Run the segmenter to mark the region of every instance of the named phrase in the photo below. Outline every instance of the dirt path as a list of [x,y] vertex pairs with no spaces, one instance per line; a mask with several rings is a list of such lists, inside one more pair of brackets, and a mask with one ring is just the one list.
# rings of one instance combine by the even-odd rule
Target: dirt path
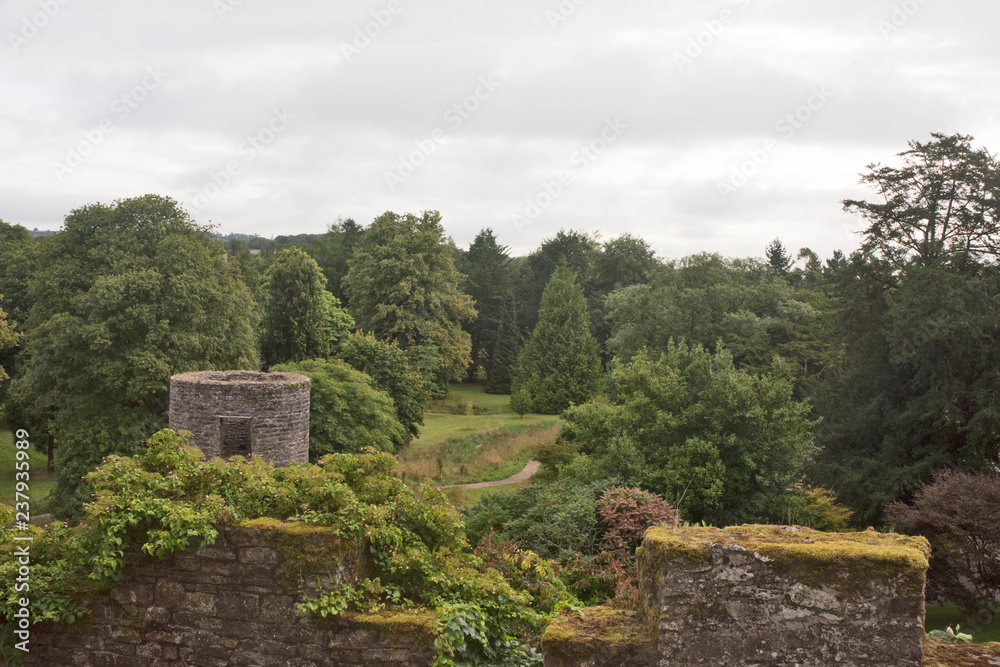
[[526,480],[533,476],[540,468],[540,462],[533,460],[529,460],[524,468],[519,472],[503,480],[497,481],[457,485],[449,485],[438,488],[457,488],[474,489],[497,486],[513,484]]

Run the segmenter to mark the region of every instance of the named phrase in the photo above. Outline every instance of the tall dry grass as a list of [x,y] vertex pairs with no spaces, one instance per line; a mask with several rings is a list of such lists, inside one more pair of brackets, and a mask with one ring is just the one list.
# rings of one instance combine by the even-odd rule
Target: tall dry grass
[[458,439],[449,440],[431,448],[405,450],[399,455],[400,467],[407,482],[417,482],[428,479],[440,484],[461,484],[502,479],[518,472],[540,446],[554,442],[562,425],[558,424],[549,426],[540,424],[525,428],[504,427]]

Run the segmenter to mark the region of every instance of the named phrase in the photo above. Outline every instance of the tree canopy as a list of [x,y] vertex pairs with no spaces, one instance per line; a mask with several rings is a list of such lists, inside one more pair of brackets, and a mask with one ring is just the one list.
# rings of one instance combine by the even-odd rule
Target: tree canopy
[[793,399],[791,382],[778,367],[773,373],[757,375],[736,368],[731,355],[723,349],[712,354],[700,347],[671,343],[665,353],[655,360],[640,352],[630,363],[616,362],[611,373],[609,402],[590,402],[565,411],[562,439],[580,444],[581,451],[602,460],[607,475],[660,494],[679,509],[686,521],[707,521],[716,525],[778,520],[790,485],[798,480],[813,449],[809,403]]
[[910,141],[909,149],[899,154],[903,163],[901,167],[891,167],[876,163],[870,164],[860,181],[875,188],[882,201],[844,200],[844,210],[861,215],[869,224],[864,233],[863,251],[878,255],[898,267],[914,256],[928,263],[957,253],[995,261],[1000,248],[1000,162],[984,148],[973,148],[971,136],[959,134],[947,135],[932,132],[932,142]]
[[309,457],[314,463],[327,453],[362,453],[368,446],[387,453],[396,453],[407,439],[407,432],[397,419],[394,401],[386,392],[379,390],[369,376],[352,368],[342,361],[313,359],[294,363],[281,364],[273,367],[272,371],[299,373],[310,377],[310,415],[309,434],[310,438]]
[[149,195],[77,208],[66,217],[63,230],[38,244],[37,268],[31,280],[32,304],[28,319],[28,332],[11,393],[24,411],[46,426],[57,442],[56,469],[60,480],[54,496],[56,510],[66,514],[74,512],[88,495],[80,479],[108,454],[132,454],[165,423],[170,375],[183,371],[258,368],[250,293],[226,265],[222,244],[210,238],[209,230],[193,223],[187,213],[169,198]]
[[397,341],[402,348],[426,352],[439,362],[440,375],[430,368],[424,378],[433,381],[459,379],[470,363],[471,337],[460,325],[476,316],[473,299],[459,289],[463,277],[456,268],[454,244],[444,236],[440,213],[427,210],[420,216],[387,212],[375,219],[355,246],[344,283],[352,314],[360,327],[381,339]]
[[512,388],[514,394],[523,389],[530,395],[534,412],[546,414],[557,414],[571,405],[589,400],[597,391],[600,379],[601,367],[597,343],[591,333],[586,300],[581,289],[577,284],[575,271],[561,265],[553,274],[543,294],[538,322],[530,338],[522,350]]
[[265,365],[329,356],[347,337],[354,324],[349,314],[339,307],[338,299],[325,289],[326,280],[315,260],[302,250],[293,248],[280,251],[267,269],[265,279],[262,329],[261,354]]

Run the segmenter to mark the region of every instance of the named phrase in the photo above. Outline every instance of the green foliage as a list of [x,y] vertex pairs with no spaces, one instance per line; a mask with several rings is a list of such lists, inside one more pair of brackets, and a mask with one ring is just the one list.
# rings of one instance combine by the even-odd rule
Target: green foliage
[[376,388],[387,393],[393,401],[397,419],[407,431],[406,442],[419,435],[419,426],[423,425],[423,409],[427,398],[421,375],[410,367],[403,352],[398,345],[378,340],[371,334],[356,332],[345,340],[338,353],[339,358],[355,369],[364,373],[371,378]]
[[363,235],[364,228],[352,219],[348,218],[332,224],[325,235],[313,243],[310,252],[321,268],[328,282],[328,289],[348,308],[349,300],[342,283],[349,270],[349,261],[353,255],[354,247]]
[[600,380],[601,368],[596,342],[590,331],[586,301],[573,272],[561,266],[554,273],[544,292],[537,326],[521,353],[517,371],[512,387],[514,393],[523,390],[529,392],[533,411],[544,414],[557,414],[571,405],[589,400],[597,391]]
[[486,393],[497,394],[509,394],[517,364],[521,345],[521,334],[517,322],[517,310],[513,292],[508,292],[504,299],[494,346],[490,353],[490,363],[487,382],[485,388]]
[[527,389],[518,389],[511,395],[510,402],[510,408],[521,417],[530,412],[533,406],[533,402],[530,394]]
[[769,267],[779,275],[784,276],[788,274],[793,262],[792,258],[778,238],[776,238],[769,243],[766,249],[765,254]]
[[826,306],[822,293],[793,288],[788,279],[775,274],[768,265],[755,259],[725,259],[718,255],[700,254],[669,263],[651,273],[649,282],[624,288],[609,295],[605,302],[612,331],[606,345],[610,353],[626,361],[644,349],[664,352],[672,340],[713,350],[720,340],[729,350],[738,366],[765,373],[776,354],[794,363],[798,377],[818,377],[830,362],[822,313]]
[[945,630],[933,630],[927,633],[927,635],[934,638],[947,639],[955,641],[972,642],[973,637],[969,634],[959,632],[961,627],[960,625],[956,625],[954,631],[950,626]]
[[[551,571],[534,559],[536,592],[515,590],[496,570],[483,567],[482,559],[469,551],[460,519],[438,490],[426,486],[414,492],[397,477],[393,456],[371,450],[363,454],[330,454],[316,464],[296,464],[277,469],[260,458],[206,461],[178,435],[166,429],[153,436],[145,453],[134,457],[111,457],[87,478],[95,490],[95,500],[86,506],[86,520],[74,531],[57,524],[54,529],[37,531],[33,546],[32,601],[40,609],[35,617],[68,622],[85,611],[74,602],[73,593],[116,581],[121,575],[127,549],[134,548],[156,556],[187,548],[193,543],[211,544],[217,534],[217,524],[266,517],[322,526],[349,541],[367,544],[373,567],[371,576],[303,600],[299,608],[304,614],[335,615],[349,608],[373,611],[390,604],[406,607],[429,606],[438,610],[438,664],[537,664],[537,654],[525,644],[538,638],[555,609],[572,600]],[[11,581],[16,560],[7,558],[0,563],[1,573]],[[12,592],[0,599],[0,615],[9,617]],[[10,533],[7,517],[0,516],[0,530]]]
[[376,388],[369,377],[338,360],[307,360],[296,363],[282,364],[272,367],[272,371],[299,373],[310,377],[310,422],[309,426],[310,444],[310,460],[314,462],[326,454],[360,452],[368,447],[391,453],[399,451],[408,434],[396,417],[395,406],[390,395]]
[[479,232],[463,257],[462,268],[466,275],[465,290],[474,300],[478,315],[467,327],[471,337],[471,363],[468,370],[469,380],[474,379],[479,369],[486,369],[488,383],[492,378],[494,361],[493,356],[501,331],[502,321],[506,315],[505,297],[512,286],[513,278],[508,247],[499,245],[491,229],[485,228]]
[[519,264],[521,289],[519,295],[519,308],[518,320],[528,332],[533,331],[539,320],[539,314],[544,291],[558,267],[564,266],[575,272],[586,294],[589,294],[590,283],[600,254],[600,244],[593,236],[581,232],[560,230],[554,238],[544,240],[541,245]]
[[576,553],[596,554],[604,528],[597,511],[598,501],[604,490],[614,485],[612,480],[582,481],[561,478],[555,483],[529,486],[509,494],[487,496],[465,512],[466,530],[472,543],[477,543],[492,531],[498,539],[517,543],[524,548],[547,558],[561,559],[572,558]]
[[172,199],[150,195],[76,209],[66,217],[63,230],[37,244],[37,266],[29,287],[33,297],[25,341],[10,395],[29,419],[57,439],[56,468],[60,480],[54,497],[54,509],[67,517],[77,513],[90,492],[80,481],[104,455],[136,453],[139,444],[165,424],[170,375],[195,370],[258,368],[251,295],[226,264],[221,243],[212,239],[207,228],[198,227]]
[[463,277],[455,266],[456,250],[450,240],[445,238],[439,212],[427,211],[419,217],[410,214],[398,215],[389,211],[375,219],[355,246],[343,284],[349,298],[350,310],[360,327],[382,340],[396,340],[405,348],[424,345],[431,348],[442,369],[440,374],[430,373],[423,375],[427,384],[440,383],[440,378],[459,379],[470,363],[471,338],[461,327],[461,323],[472,320],[477,314],[472,299],[458,289]]
[[917,258],[899,269],[880,259],[856,255],[836,273],[836,315],[830,335],[841,351],[840,362],[828,370],[816,396],[816,407],[825,420],[816,434],[822,451],[810,475],[818,483],[829,487],[856,512],[858,526],[877,525],[884,521],[884,508],[896,500],[906,500],[941,467],[964,471],[984,471],[1000,462],[1000,446],[995,435],[1000,429],[1000,417],[992,397],[1000,391],[1000,377],[992,370],[1000,366],[1000,350],[995,342],[1000,334],[1000,269],[995,265],[982,265],[961,259],[933,265]]
[[[4,310],[0,307],[0,353],[7,349],[16,347],[22,335],[14,330],[7,321],[7,316]],[[3,367],[4,366],[0,366],[0,382],[6,380],[8,376]],[[4,295],[0,294],[0,301],[1,303]]]
[[261,347],[262,359],[265,366],[281,363],[328,356],[340,346],[349,335],[354,320],[340,307],[337,299],[325,289],[326,280],[315,260],[302,250],[293,248],[280,251],[269,266],[265,276]]
[[793,525],[799,525],[825,532],[844,532],[849,530],[853,512],[848,508],[838,503],[835,495],[828,489],[820,487],[796,487],[788,497],[788,524]]
[[607,473],[617,475],[625,483],[663,494],[688,521],[706,520],[719,525],[776,520],[782,515],[782,500],[814,448],[808,403],[793,400],[791,382],[779,372],[757,376],[735,368],[732,358],[724,349],[712,355],[701,347],[670,344],[665,355],[654,361],[642,352],[629,363],[616,362],[611,374],[608,403],[593,402],[568,409],[563,415],[564,427],[560,438],[581,444],[581,451],[599,459]]
[[901,168],[872,163],[860,181],[872,186],[878,193],[878,201],[848,200],[843,202],[845,211],[859,214],[870,224],[864,233],[863,251],[881,258],[898,268],[915,259],[919,263],[937,263],[947,258],[966,256],[978,260],[995,261],[1000,251],[1000,162],[984,148],[973,149],[971,135],[932,133],[932,142],[910,141],[908,149],[898,155],[904,160]]

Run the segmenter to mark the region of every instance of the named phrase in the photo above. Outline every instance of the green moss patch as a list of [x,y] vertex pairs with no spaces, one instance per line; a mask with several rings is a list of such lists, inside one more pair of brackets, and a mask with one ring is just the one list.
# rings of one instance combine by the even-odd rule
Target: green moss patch
[[937,639],[925,637],[922,644],[923,656],[922,667],[994,667],[1000,663],[1000,643],[984,643],[976,644],[944,639]]
[[406,636],[410,638],[419,646],[433,648],[436,635],[435,627],[436,615],[432,610],[424,609],[413,609],[402,611],[395,611],[387,610],[378,614],[368,614],[356,612],[345,612],[342,616],[344,621],[360,627],[386,643],[398,642],[400,636]]
[[[587,660],[592,661],[596,657],[605,657],[610,665],[615,658],[618,664],[641,664],[652,658],[655,652],[655,642],[634,612],[613,609],[604,606],[584,608],[581,615],[571,612],[564,612],[552,620],[541,639],[544,652],[548,655],[555,655],[564,661],[571,662]],[[593,664],[603,664],[599,660]]]
[[682,561],[695,565],[712,565],[711,545],[747,550],[776,571],[809,587],[829,586],[845,597],[854,598],[863,595],[869,582],[903,578],[902,583],[916,595],[922,588],[931,545],[923,538],[869,531],[854,533],[827,533],[796,527],[744,525],[722,529],[698,527],[668,529],[657,528],[647,531],[644,543],[644,559],[649,559],[658,570],[668,569],[671,562]]

